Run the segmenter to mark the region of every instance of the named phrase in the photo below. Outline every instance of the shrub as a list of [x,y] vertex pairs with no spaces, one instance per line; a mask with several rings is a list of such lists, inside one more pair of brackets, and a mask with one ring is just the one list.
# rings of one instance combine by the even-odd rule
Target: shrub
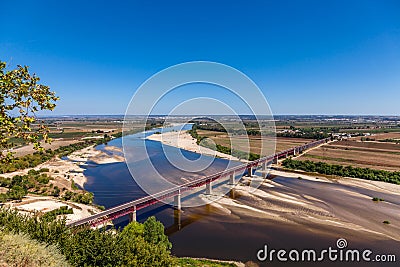
[[154,217],[149,218],[147,223],[143,224],[134,222],[127,226],[122,232],[118,230],[112,231],[93,230],[87,227],[81,227],[72,229],[65,226],[64,220],[48,220],[38,216],[30,217],[26,215],[21,215],[14,211],[7,210],[0,208],[0,228],[5,233],[25,234],[38,242],[42,242],[47,246],[57,246],[70,264],[76,266],[175,266],[175,259],[170,254],[170,244],[167,237],[164,234],[164,228],[161,223],[157,222]]
[[0,266],[40,266],[57,267],[70,266],[63,255],[60,252],[54,245],[47,245],[31,239],[27,235],[21,234],[16,234],[0,232]]

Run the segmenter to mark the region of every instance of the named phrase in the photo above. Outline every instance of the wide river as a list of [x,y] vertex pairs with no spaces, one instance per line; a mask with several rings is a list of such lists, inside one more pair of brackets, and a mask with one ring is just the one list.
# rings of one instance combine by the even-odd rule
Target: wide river
[[[245,262],[251,261],[264,266],[256,257],[257,251],[266,245],[277,249],[308,248],[327,248],[334,245],[337,237],[345,237],[352,245],[363,247],[372,240],[366,236],[365,238],[354,232],[339,228],[335,234],[329,234],[330,228],[313,230],[314,225],[300,224],[296,227],[278,223],[273,220],[261,220],[255,216],[244,216],[237,213],[227,214],[209,205],[193,208],[184,208],[178,215],[171,206],[158,204],[139,211],[137,217],[141,223],[152,214],[165,225],[168,236],[173,245],[172,253],[177,256],[184,256],[234,260]],[[146,195],[136,183],[129,172],[127,165],[123,163],[99,164],[90,163],[84,173],[88,178],[85,189],[94,193],[94,202],[109,208]],[[344,198],[330,193],[337,188],[298,180],[275,177],[274,182],[283,186],[279,193],[305,194],[309,194],[337,206],[340,210],[348,208],[348,213],[345,209],[344,215],[351,214],[353,210],[372,202],[368,199],[359,203],[354,200],[353,195],[349,195],[349,202],[343,203]],[[148,156],[158,171],[171,180],[180,177],[194,178],[195,174],[182,171],[173,166],[165,156],[160,142],[145,140]],[[124,139],[125,144],[134,149],[143,143],[143,138],[160,130],[156,129],[145,133],[134,134]],[[229,164],[227,160],[216,158],[211,164],[201,175],[209,174],[225,168]],[[381,240],[380,243],[374,243],[373,247],[378,250],[382,248],[384,253],[388,248],[399,247],[399,242]],[[144,177],[149,174],[139,156],[135,166],[135,173]],[[176,153],[182,152],[185,157],[190,160],[200,159],[198,154],[176,148],[170,149],[176,149]],[[114,220],[115,227],[124,227],[128,222],[128,216]],[[391,200],[393,204],[400,205],[400,200],[394,195],[382,195],[383,198]],[[109,142],[109,146],[122,147],[122,142],[120,137]],[[240,197],[240,203],[254,204],[244,197]],[[287,266],[287,264],[276,262],[265,266]],[[358,190],[344,185],[342,190],[352,190],[359,194]],[[103,144],[96,148],[108,153],[116,153],[105,150]],[[368,217],[371,211],[366,207],[363,216]],[[179,130],[180,126],[166,129],[168,130]],[[295,266],[310,266],[309,262]],[[192,125],[186,125],[184,129],[190,129]],[[360,192],[368,195],[374,192]],[[397,266],[390,263],[383,266]],[[339,263],[333,266],[345,266]],[[350,266],[359,266],[356,262]],[[353,207],[346,203],[357,205]],[[367,266],[381,266],[371,264]],[[391,221],[399,219],[395,217]]]

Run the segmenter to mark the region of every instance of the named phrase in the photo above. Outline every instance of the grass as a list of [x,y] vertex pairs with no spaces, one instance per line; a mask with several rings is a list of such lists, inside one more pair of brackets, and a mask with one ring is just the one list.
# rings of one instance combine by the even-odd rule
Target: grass
[[390,224],[390,222],[386,220],[382,222],[385,224]]
[[31,239],[25,235],[21,234],[13,234],[0,232],[0,266],[33,266],[53,267],[71,266],[66,262],[65,258],[55,246],[44,244]]
[[372,201],[377,202],[384,201],[384,199],[375,197],[374,198],[373,196]]
[[178,261],[177,266],[184,267],[222,267],[229,266],[236,267],[237,265],[233,263],[216,261],[212,260],[197,259],[189,258],[178,258]]

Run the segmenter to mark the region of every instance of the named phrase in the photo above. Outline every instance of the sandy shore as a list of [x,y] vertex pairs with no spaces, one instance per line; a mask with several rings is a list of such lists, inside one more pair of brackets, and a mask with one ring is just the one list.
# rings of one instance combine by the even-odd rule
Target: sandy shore
[[6,206],[17,210],[23,214],[32,214],[38,212],[45,213],[57,209],[61,207],[66,206],[73,209],[73,214],[61,215],[66,217],[66,222],[72,221],[92,215],[101,211],[97,208],[92,206],[78,203],[74,203],[69,201],[62,201],[53,197],[43,196],[37,196],[29,195],[24,197],[22,201],[17,203],[7,203]]
[[154,134],[147,137],[147,139],[161,142],[164,144],[176,147],[197,153],[211,156],[218,157],[230,160],[234,160],[239,161],[239,159],[230,155],[215,151],[211,149],[201,146],[197,145],[197,140],[192,137],[187,131],[179,131],[175,132],[169,132],[158,134]]
[[[69,155],[67,159],[64,160],[56,157],[34,168],[30,168],[10,173],[2,174],[1,177],[11,178],[16,175],[23,175],[27,174],[29,170],[33,169],[38,170],[44,168],[49,169],[48,173],[53,179],[49,182],[59,188],[64,188],[73,191],[77,189],[72,188],[72,181],[83,189],[87,179],[83,173],[85,169],[80,166],[88,161],[92,161],[98,164],[102,164],[119,162],[123,162],[122,150],[119,148],[111,146],[110,147],[106,146],[104,150],[113,152],[109,154],[100,150],[96,150],[94,146],[91,146],[75,152]],[[73,208],[74,213],[66,215],[67,222],[89,216],[100,211],[93,206],[64,201],[53,197],[29,195],[23,198],[22,202],[17,203],[9,202],[6,205],[16,209],[23,213],[46,212],[65,206]],[[4,191],[8,190],[4,188],[0,188]]]
[[[244,177],[238,185],[234,187],[235,199],[228,196],[221,197],[217,195],[203,196],[207,198],[216,199],[210,205],[217,209],[222,214],[235,215],[241,217],[245,216],[254,217],[271,222],[281,223],[312,230],[314,232],[321,232],[321,235],[333,235],[345,232],[356,236],[361,234],[365,238],[370,238],[378,240],[387,240],[400,241],[400,197],[400,186],[377,181],[371,181],[351,178],[331,179],[316,175],[315,176],[272,170],[270,174],[274,176],[273,180],[267,179],[256,189],[245,185],[258,177]],[[372,201],[373,196],[385,199],[379,203]],[[390,226],[382,223],[386,220],[391,221]],[[328,227],[331,232],[325,232]]]
[[[257,190],[246,185],[261,178],[258,177],[244,177],[228,194],[219,188],[226,186],[225,182],[213,189],[213,195],[199,195],[200,198],[216,201],[207,205],[184,209],[178,226],[167,228],[173,247],[173,254],[179,256],[205,257],[220,259],[228,259],[246,262],[251,261],[255,264],[248,266],[287,266],[278,262],[268,264],[258,261],[255,253],[267,243],[269,249],[307,249],[314,248],[318,251],[330,247],[336,248],[336,241],[340,238],[347,240],[350,248],[369,249],[376,254],[394,254],[398,260],[400,256],[400,199],[398,195],[400,186],[377,182],[348,178],[332,179],[319,176],[277,171],[271,171],[271,179],[265,179]],[[374,196],[385,200],[378,202],[371,201]],[[371,266],[384,266],[371,263]],[[383,223],[385,220],[391,224]],[[398,266],[392,264],[386,266]],[[309,266],[306,264],[298,266]]]
[[[49,174],[53,177],[60,188],[64,187],[69,188],[71,179],[82,188],[87,180],[83,173],[84,169],[80,165],[85,163],[89,160],[99,164],[103,164],[119,162],[123,162],[125,160],[122,156],[115,154],[110,155],[100,150],[96,150],[94,146],[91,146],[75,152],[68,156],[68,160],[64,160],[56,157],[46,162],[41,164],[34,168],[30,168],[10,173],[2,174],[1,176],[10,178],[16,175],[23,175],[27,174],[29,170],[33,169],[38,170],[42,168],[46,168],[49,169]],[[122,152],[122,150],[116,147],[106,147],[107,150],[115,152]]]

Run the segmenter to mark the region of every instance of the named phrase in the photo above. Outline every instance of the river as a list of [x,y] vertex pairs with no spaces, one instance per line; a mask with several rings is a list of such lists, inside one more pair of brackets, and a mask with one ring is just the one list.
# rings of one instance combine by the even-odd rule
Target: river
[[[369,236],[360,236],[358,232],[353,232],[346,229],[337,228],[333,234],[329,227],[315,229],[316,225],[300,222],[296,227],[292,224],[278,223],[271,219],[261,219],[256,216],[245,216],[239,213],[224,214],[219,210],[209,205],[193,208],[185,208],[178,214],[171,206],[158,204],[138,211],[137,218],[141,223],[148,217],[153,215],[165,225],[167,234],[173,245],[172,253],[177,256],[202,257],[246,262],[250,261],[262,265],[265,265],[257,260],[256,254],[265,244],[276,249],[284,248],[288,249],[295,248],[326,248],[335,244],[336,238],[343,236],[355,247],[364,247],[372,242]],[[125,163],[117,163],[96,165],[90,162],[84,173],[88,180],[84,187],[94,194],[94,202],[109,208],[146,195],[134,181]],[[335,209],[335,203],[342,205],[341,198],[329,193],[332,188],[323,185],[319,188],[312,183],[308,183],[295,179],[286,179],[278,176],[274,181],[291,193],[298,194],[308,194],[325,201],[334,203],[331,209]],[[172,180],[176,177],[194,177],[193,173],[184,172],[171,165],[165,156],[160,142],[146,140],[146,147],[149,152],[149,156],[157,169]],[[374,244],[375,251],[387,252],[387,248],[399,247],[399,242],[391,240],[377,240]],[[203,174],[209,174],[225,168],[229,164],[227,160],[216,158]],[[143,141],[143,133],[129,136],[129,146],[133,147]],[[124,216],[114,221],[115,227],[124,227],[128,222],[128,217]],[[188,160],[198,159],[199,155],[190,151],[180,150]],[[141,169],[141,160],[137,160],[136,172],[142,175],[147,175],[146,169]],[[110,141],[107,145],[122,147],[121,138]],[[239,196],[241,203],[252,205],[252,200],[243,196]],[[387,199],[392,199],[394,204],[399,205],[397,198],[390,194],[381,196]],[[264,266],[287,266],[287,263],[275,262]],[[364,202],[358,203],[349,195],[349,201],[361,206],[365,206]],[[112,153],[104,149],[104,145],[100,145],[96,148],[109,153]],[[160,130],[155,129],[144,134],[148,135]],[[296,265],[297,266],[309,266],[310,262]],[[178,130],[179,126],[163,130]],[[342,189],[357,191],[347,186]],[[340,264],[329,263],[335,266],[344,266]],[[184,129],[190,129],[191,125],[187,125]],[[367,207],[364,213],[370,212]],[[355,262],[352,266],[359,266]],[[365,204],[371,201],[366,199]],[[179,149],[175,147],[177,154]],[[384,266],[396,266],[390,264]],[[343,205],[338,208],[343,209]]]

